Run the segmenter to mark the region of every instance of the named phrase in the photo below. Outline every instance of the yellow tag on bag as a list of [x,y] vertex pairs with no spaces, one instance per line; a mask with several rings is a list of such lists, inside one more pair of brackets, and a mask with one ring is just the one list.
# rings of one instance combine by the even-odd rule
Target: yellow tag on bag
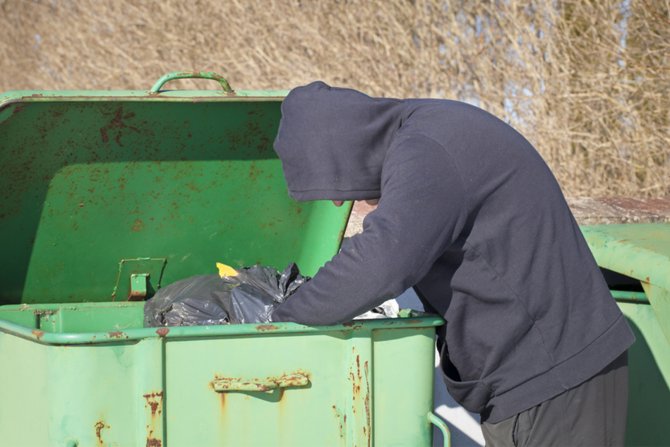
[[234,277],[238,275],[238,271],[233,268],[225,264],[216,262],[216,265],[219,275],[221,278],[226,277]]

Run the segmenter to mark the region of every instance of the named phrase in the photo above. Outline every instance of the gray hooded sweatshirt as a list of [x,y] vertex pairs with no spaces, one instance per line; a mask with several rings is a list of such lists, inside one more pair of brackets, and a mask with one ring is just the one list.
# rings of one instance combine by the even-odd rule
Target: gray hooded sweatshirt
[[282,103],[282,118],[274,146],[281,159],[290,195],[297,200],[320,200],[380,199],[378,207],[365,218],[362,233],[344,241],[339,253],[273,313],[273,320],[318,325],[344,322],[413,286],[425,307],[444,317],[446,324],[438,330],[438,344],[445,381],[452,396],[468,410],[480,413],[483,421],[499,422],[576,386],[598,373],[629,347],[635,338],[615,303],[550,170],[533,147],[516,130],[490,114],[469,104],[446,100],[372,98],[354,90],[329,87],[320,81],[292,90]]

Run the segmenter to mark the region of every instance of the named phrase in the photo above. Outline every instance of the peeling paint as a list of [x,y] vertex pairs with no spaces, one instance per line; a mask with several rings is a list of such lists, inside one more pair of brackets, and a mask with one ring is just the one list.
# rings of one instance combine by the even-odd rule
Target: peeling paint
[[32,334],[39,340],[41,340],[44,334],[44,331],[35,329],[37,330],[32,330]]
[[156,447],[160,447],[162,444],[161,436],[156,436],[155,432],[162,433],[162,419],[164,396],[163,390],[144,394],[142,395],[145,400],[145,408],[150,411],[149,425],[147,425],[147,446]]
[[153,417],[162,412],[163,392],[156,392],[144,394],[143,396],[146,401],[146,406],[149,406],[151,410],[151,416]]

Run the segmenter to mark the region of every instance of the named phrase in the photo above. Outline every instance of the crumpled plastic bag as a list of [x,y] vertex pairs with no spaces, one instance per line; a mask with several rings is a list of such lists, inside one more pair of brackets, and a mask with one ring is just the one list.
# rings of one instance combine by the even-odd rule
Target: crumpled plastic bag
[[145,303],[145,327],[170,326],[213,325],[234,323],[262,323],[270,321],[270,316],[277,305],[281,303],[310,278],[301,275],[297,266],[292,262],[281,274],[275,268],[258,265],[236,270],[222,264],[217,264],[221,275],[202,275],[183,279],[158,290],[156,294]]
[[218,275],[200,275],[181,280],[159,289],[155,295],[145,303],[144,314],[144,327],[171,326],[212,325],[228,324],[231,320],[230,310],[232,307],[230,286],[224,284]]
[[257,265],[252,267],[242,269],[237,271],[237,275],[232,277],[225,276],[221,279],[232,287],[231,295],[232,309],[236,323],[248,323],[269,322],[271,314],[277,306],[283,302],[310,278],[301,275],[296,264],[292,262],[281,274],[274,268]]

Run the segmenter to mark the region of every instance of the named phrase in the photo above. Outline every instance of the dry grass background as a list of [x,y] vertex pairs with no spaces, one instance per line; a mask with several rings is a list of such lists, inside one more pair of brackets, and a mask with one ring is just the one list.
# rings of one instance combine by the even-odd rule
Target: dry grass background
[[[670,2],[666,0],[493,0],[486,1],[414,0],[363,1],[179,0],[148,1],[132,0],[0,0],[0,91],[19,89],[146,89],[165,72],[179,70],[210,70],[225,74],[235,89],[289,88],[318,78],[335,85],[353,87],[378,96],[456,98],[474,103],[509,121],[538,148],[569,195],[628,195],[642,197],[670,197]],[[180,81],[170,88],[216,88],[215,84],[204,81]]]

